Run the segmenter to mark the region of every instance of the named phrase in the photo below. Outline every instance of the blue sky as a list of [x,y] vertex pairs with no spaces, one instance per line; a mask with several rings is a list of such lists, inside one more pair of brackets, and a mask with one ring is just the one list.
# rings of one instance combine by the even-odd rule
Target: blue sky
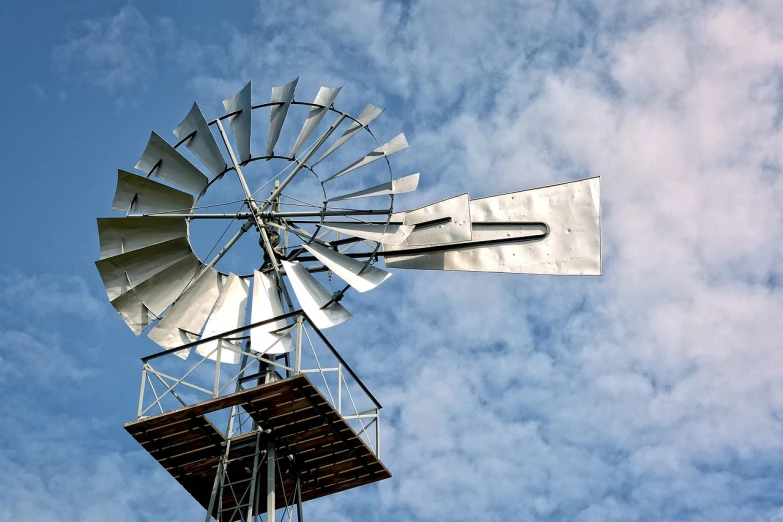
[[783,495],[779,483],[783,462],[783,297],[782,146],[783,10],[776,1],[571,1],[409,2],[337,0],[326,5],[316,2],[58,2],[0,5],[4,124],[0,139],[6,181],[0,193],[0,393],[0,520],[183,520],[201,516],[197,504],[121,429],[134,416],[141,356],[156,350],[150,340],[136,339],[110,307],[93,264],[98,255],[95,217],[108,216],[117,168],[131,169],[153,129],[167,138],[197,99],[210,119],[222,101],[252,79],[255,101],[268,96],[270,87],[301,76],[299,91],[311,97],[320,85],[345,85],[339,98],[359,109],[368,101],[387,109],[376,127],[386,137],[403,130],[412,146],[393,160],[396,173],[422,172],[420,190],[403,201],[410,207],[466,191],[482,196],[600,175],[603,183],[604,277],[586,278],[399,272],[382,288],[347,301],[355,318],[327,333],[385,406],[384,461],[395,475],[390,481],[307,504],[308,514],[336,520],[455,520],[692,521],[783,521]]

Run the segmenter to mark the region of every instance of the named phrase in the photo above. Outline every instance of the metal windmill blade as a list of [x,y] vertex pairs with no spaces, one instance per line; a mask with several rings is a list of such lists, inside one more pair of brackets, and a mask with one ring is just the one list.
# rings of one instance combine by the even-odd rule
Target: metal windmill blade
[[327,229],[368,240],[388,245],[397,245],[405,241],[409,235],[413,232],[414,226],[398,224],[364,223],[345,221],[338,222],[324,221],[320,226]]
[[409,193],[415,191],[418,185],[420,174],[416,173],[402,178],[397,179],[378,185],[357,191],[330,198],[330,202],[345,200],[379,196]]
[[[254,271],[252,296],[251,323],[256,323],[284,315],[284,310],[277,285],[276,278],[272,275]],[[278,320],[252,330],[250,335],[251,349],[259,353],[276,354],[289,352],[294,349],[288,328],[288,323],[284,320]]]
[[385,271],[353,259],[334,250],[315,243],[303,246],[320,261],[351,286],[361,293],[375,288],[391,276],[391,274]]
[[351,314],[335,300],[331,294],[310,274],[304,266],[297,262],[282,261],[283,265],[292,287],[303,310],[318,328],[326,328],[338,325],[351,318]]
[[208,184],[208,178],[203,174],[173,147],[153,131],[146,148],[135,168],[146,173],[147,177],[152,176],[162,179],[193,194],[200,194]]
[[[187,288],[176,300],[165,315],[148,334],[149,338],[165,349],[171,349],[195,341],[203,329],[209,315],[216,302],[225,283],[225,277],[212,267],[202,268],[198,275],[188,282]],[[187,358],[190,350],[176,352],[180,357]]]
[[[205,325],[202,337],[211,337],[236,328],[244,324],[248,297],[248,285],[235,274],[230,274],[224,285]],[[221,338],[212,341],[208,341],[198,346],[197,353],[213,360],[219,360],[223,363],[238,364],[240,359],[239,351],[240,346],[235,340]]]
[[274,152],[274,148],[279,138],[281,130],[287,115],[290,106],[293,99],[297,83],[299,79],[297,78],[287,84],[272,88],[271,101],[276,104],[272,106],[270,114],[270,125],[266,155],[271,157]]
[[326,114],[329,108],[334,102],[342,87],[333,88],[321,87],[313,103],[316,106],[312,107],[291,151],[289,156],[294,157],[301,147],[312,134],[317,126]]
[[361,130],[367,128],[368,125],[383,112],[383,109],[377,107],[371,104],[367,104],[358,117],[335,143],[314,162],[312,166],[314,167],[353,137],[357,135]]
[[407,148],[408,144],[404,134],[401,133],[388,142],[375,149],[363,157],[324,180],[325,182],[342,176],[350,172],[380,159]]
[[174,239],[187,237],[187,222],[183,219],[127,217],[123,218],[97,218],[99,237],[100,259],[104,259]]
[[173,132],[177,137],[211,172],[215,177],[220,175],[226,170],[227,165],[200,109],[197,103],[194,103],[189,113],[181,123]]
[[117,189],[110,209],[128,212],[157,213],[161,212],[188,211],[193,207],[194,199],[192,195],[154,181],[122,170],[118,170]]
[[223,101],[224,108],[229,115],[228,118],[237,146],[241,163],[247,162],[251,157],[252,106],[251,93],[251,82],[248,82],[246,86],[237,94]]

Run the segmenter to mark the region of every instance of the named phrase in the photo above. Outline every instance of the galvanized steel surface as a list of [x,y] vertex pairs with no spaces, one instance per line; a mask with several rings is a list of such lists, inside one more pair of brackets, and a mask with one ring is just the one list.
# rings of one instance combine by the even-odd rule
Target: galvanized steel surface
[[[385,257],[386,265],[391,268],[430,270],[453,270],[562,275],[601,275],[600,186],[599,177],[584,180],[479,199],[470,202],[471,219],[479,225],[479,234],[471,241],[444,246],[442,251]],[[529,227],[519,227],[514,231],[508,229],[507,223],[528,223]],[[477,247],[474,243],[489,240],[498,241],[495,245]],[[524,239],[531,234],[539,239]],[[542,228],[538,223],[545,223],[548,228]]]
[[339,93],[342,87],[333,88],[321,87],[313,103],[318,106],[311,108],[302,128],[290,153],[289,156],[294,157],[310,136],[326,114]]
[[465,193],[418,209],[392,215],[392,222],[401,221],[406,225],[415,226],[403,245],[390,245],[383,250],[400,250],[410,247],[466,241],[471,240],[471,223],[469,194]]
[[365,189],[335,197],[329,199],[329,201],[336,201],[352,199],[385,195],[400,194],[412,192],[416,190],[419,180],[419,173],[396,179],[389,182]]
[[184,144],[210,171],[216,177],[226,170],[227,164],[209,127],[206,120],[197,103],[194,103],[187,116],[173,132],[179,140],[185,140]]
[[238,93],[222,102],[227,114],[239,112],[228,117],[236,145],[238,150],[241,164],[247,161],[251,158],[252,105],[251,94],[251,82],[248,82],[246,86]]
[[[258,271],[254,271],[251,307],[251,324],[260,322],[284,315],[283,306],[277,286],[275,277],[271,274],[264,274]],[[260,353],[276,354],[289,352],[294,349],[291,338],[288,332],[281,334],[275,332],[288,326],[287,320],[278,320],[251,330],[250,335],[251,349]]]
[[382,113],[383,109],[377,107],[372,104],[367,104],[358,117],[340,137],[330,147],[320,158],[311,165],[314,167],[324,159],[331,154],[365,127]]
[[188,211],[193,207],[194,199],[191,195],[160,183],[123,170],[118,170],[118,178],[116,190],[111,209],[127,212],[134,212],[151,213],[173,211]]
[[126,218],[98,218],[98,224],[100,251],[100,259],[104,259],[173,239],[187,237],[188,226],[185,219],[124,217]]
[[296,86],[298,82],[298,78],[282,86],[272,87],[271,102],[282,102],[278,105],[271,106],[270,117],[270,124],[266,154],[270,157],[273,153],[292,100],[294,95]]
[[[215,268],[205,268],[198,274],[184,292],[176,301],[171,308],[149,333],[148,337],[164,348],[173,348],[194,341],[202,330],[224,284],[224,278]],[[187,357],[187,353],[180,353],[181,356]],[[183,339],[191,339],[184,342]]]
[[291,262],[283,260],[282,263],[301,308],[318,328],[323,329],[335,326],[351,318],[351,314],[337,302],[332,300],[332,295],[309,273],[305,267],[298,262]]
[[355,289],[360,292],[365,292],[373,289],[391,276],[390,273],[360,261],[351,258],[322,245],[314,243],[303,246],[339,277],[345,281]]
[[[246,311],[248,295],[248,285],[243,279],[234,274],[229,274],[228,278],[209,317],[201,337],[211,337],[237,328],[245,324]],[[240,355],[236,352],[228,349],[214,352],[218,345],[240,349],[242,343],[223,339],[219,339],[199,345],[196,352],[216,361],[219,357],[220,362],[238,364]]]
[[208,178],[166,141],[153,131],[146,148],[135,168],[149,175],[159,178],[179,187],[193,194],[199,195],[207,185]]
[[360,159],[324,180],[325,182],[342,176],[352,171],[369,164],[377,160],[403,150],[409,146],[403,133],[400,133],[388,142],[375,149]]
[[397,245],[405,241],[415,227],[411,226],[398,224],[382,224],[366,223],[344,222],[323,222],[321,226],[328,229],[368,240],[390,245]]
[[149,246],[97,261],[95,264],[104,283],[109,299],[113,300],[176,262],[192,253],[190,246],[186,238],[178,238]]

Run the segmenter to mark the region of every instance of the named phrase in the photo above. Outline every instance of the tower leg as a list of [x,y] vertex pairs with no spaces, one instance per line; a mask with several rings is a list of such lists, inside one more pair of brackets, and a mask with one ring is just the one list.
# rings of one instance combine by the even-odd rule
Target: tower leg
[[276,499],[275,498],[275,469],[276,459],[274,441],[270,435],[268,443],[267,456],[267,522],[274,522],[275,516]]
[[295,502],[296,500],[297,516],[297,522],[303,522],[303,514],[301,494],[301,485],[300,476],[297,471],[296,480],[296,485],[295,489],[296,493],[296,497]]

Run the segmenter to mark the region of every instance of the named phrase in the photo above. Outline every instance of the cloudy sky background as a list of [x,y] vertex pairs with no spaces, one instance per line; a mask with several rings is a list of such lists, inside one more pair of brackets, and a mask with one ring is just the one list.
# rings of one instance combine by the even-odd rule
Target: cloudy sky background
[[109,305],[92,262],[98,254],[94,217],[107,215],[117,168],[134,166],[152,127],[164,135],[198,98],[208,118],[216,117],[220,101],[252,79],[255,101],[267,98],[270,87],[301,76],[299,90],[311,97],[319,85],[345,85],[340,99],[385,107],[383,128],[404,130],[412,147],[394,159],[397,173],[422,172],[422,184],[411,205],[467,191],[478,197],[598,175],[602,176],[604,276],[595,278],[399,272],[361,308],[362,298],[352,295],[353,320],[327,333],[384,405],[384,460],[395,476],[390,481],[306,504],[307,514],[327,520],[611,520],[783,521],[783,319],[783,224],[780,201],[783,196],[783,9],[776,0],[704,2],[686,1],[357,1],[256,3],[56,2],[0,6],[4,125],[0,131],[5,183],[0,193],[0,393],[0,520],[86,521],[197,520],[200,508],[120,427],[134,416],[141,356],[155,350],[150,341],[135,339]]

